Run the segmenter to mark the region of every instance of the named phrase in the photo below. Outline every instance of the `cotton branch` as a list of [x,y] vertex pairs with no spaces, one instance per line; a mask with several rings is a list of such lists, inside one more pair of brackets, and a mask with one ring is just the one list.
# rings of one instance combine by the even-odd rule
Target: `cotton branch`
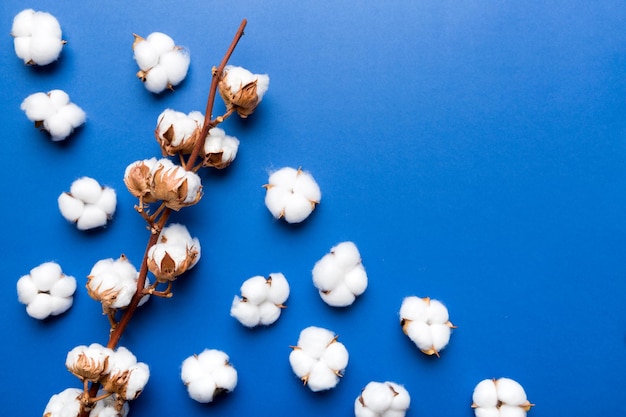
[[[152,219],[151,231],[139,272],[137,283],[137,291],[115,327],[110,333],[107,347],[111,349],[115,348],[131,320],[144,294],[143,290],[145,286],[148,270],[147,260],[149,251],[157,242],[161,231],[165,226],[173,209],[168,207],[163,209],[159,216]],[[184,168],[189,172],[193,169],[210,129],[216,126],[232,113],[231,111],[212,120],[212,113],[219,82],[225,67],[239,41],[243,35],[248,20],[244,19],[241,23],[219,66],[212,69],[212,80],[209,91],[204,120],[200,136]],[[99,383],[92,383],[87,394],[90,400],[95,398],[100,387]],[[79,417],[88,417],[90,411],[83,406]]]

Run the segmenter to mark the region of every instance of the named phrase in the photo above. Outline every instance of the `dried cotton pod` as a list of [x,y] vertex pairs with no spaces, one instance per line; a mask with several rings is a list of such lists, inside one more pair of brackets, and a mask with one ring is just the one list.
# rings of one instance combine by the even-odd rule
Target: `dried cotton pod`
[[220,94],[225,103],[228,110],[236,111],[240,117],[245,118],[254,112],[256,108],[261,101],[269,86],[269,76],[266,74],[254,74],[244,68],[230,65],[226,65],[219,81],[218,88]]
[[160,145],[164,156],[169,155],[173,156],[178,153],[189,154],[193,151],[195,144],[199,137],[204,120],[204,116],[199,111],[193,111],[187,114],[170,109],[167,109],[159,115],[155,134],[156,138]]
[[200,241],[196,238],[192,238],[187,229],[184,225],[173,223],[164,228],[161,233],[156,244],[151,247],[148,252],[147,263],[149,271],[156,277],[158,282],[171,282],[188,270],[194,267],[200,258],[201,252]]
[[203,166],[221,169],[228,167],[236,157],[239,145],[239,140],[235,137],[229,136],[225,134],[225,131],[219,128],[213,128],[209,130],[209,134],[205,141],[203,151]]

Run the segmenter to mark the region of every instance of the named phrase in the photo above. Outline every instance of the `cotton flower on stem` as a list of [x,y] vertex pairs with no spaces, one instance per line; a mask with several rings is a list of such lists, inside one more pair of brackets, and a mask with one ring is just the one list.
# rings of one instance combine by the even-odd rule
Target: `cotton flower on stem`
[[[151,233],[147,243],[143,259],[137,279],[137,290],[114,329],[110,332],[107,347],[112,349],[116,347],[120,339],[130,322],[143,297],[143,288],[145,287],[148,271],[148,264],[147,260],[150,249],[157,243],[161,230],[163,230],[172,211],[170,207],[164,207],[159,216],[151,220],[150,225]],[[236,46],[243,34],[247,21],[244,19],[241,23],[231,43],[218,68],[212,71],[212,79],[207,102],[205,114],[210,116],[212,113],[220,74],[222,73]],[[212,120],[208,117],[205,117],[199,140],[197,141],[185,166],[185,170],[191,170],[196,162],[210,129],[223,121],[222,116]],[[100,387],[100,383],[93,383],[89,389],[89,396],[96,397]],[[89,417],[89,409],[82,407],[79,417]]]

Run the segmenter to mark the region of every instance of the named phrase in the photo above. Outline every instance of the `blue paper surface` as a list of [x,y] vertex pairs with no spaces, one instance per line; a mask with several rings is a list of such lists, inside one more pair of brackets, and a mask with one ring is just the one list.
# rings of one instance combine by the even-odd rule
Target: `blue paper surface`
[[[471,416],[472,389],[481,379],[507,376],[520,382],[535,405],[530,416],[626,416],[626,315],[623,305],[626,294],[626,4],[615,0],[539,2],[480,1],[294,2],[288,1],[170,2],[2,0],[0,22],[5,34],[0,41],[0,122],[5,166],[2,177],[0,256],[3,267],[0,294],[3,416],[41,416],[51,395],[81,383],[65,369],[65,354],[78,344],[106,343],[109,326],[100,306],[83,288],[94,262],[124,254],[138,266],[149,235],[122,180],[125,167],[135,160],[161,155],[152,132],[163,109],[204,111],[212,67],[218,65],[243,17],[249,24],[230,62],[270,76],[270,88],[258,110],[247,119],[229,118],[221,127],[242,141],[236,161],[225,171],[203,171],[204,197],[199,204],[174,215],[203,244],[200,264],[175,283],[173,299],[153,299],[139,310],[120,342],[151,367],[151,379],[142,395],[130,404],[132,416],[352,416],[354,400],[369,381],[394,381],[405,386],[413,399],[407,416]],[[287,357],[301,330],[313,324],[335,331],[350,353],[350,362],[339,385],[329,392],[311,393],[291,371]],[[132,50],[133,32],[143,36],[161,30],[191,51],[191,68],[186,80],[172,92],[151,95],[137,79]],[[371,283],[365,293],[346,310],[324,305],[312,283],[311,268],[333,246],[348,239],[358,246]],[[35,266],[52,259],[79,282],[71,310],[41,323],[29,317],[17,299],[15,282]],[[304,223],[294,226],[273,219],[263,203],[268,173],[286,165],[311,171],[322,191],[322,203]],[[283,271],[293,289],[281,318],[271,327],[248,330],[229,315],[230,304],[245,278]],[[26,7],[55,14],[68,41],[57,63],[43,68],[26,67],[15,55],[10,32],[13,16]],[[402,299],[410,294],[444,301],[457,328],[440,358],[424,356],[401,331],[398,314]],[[79,231],[60,216],[55,199],[81,176],[90,176],[118,191],[118,210],[107,228],[87,233]],[[225,350],[240,375],[236,390],[208,405],[191,401],[179,377],[182,360],[207,348]],[[53,143],[26,118],[19,105],[31,93],[61,88],[87,113],[87,122],[63,143]],[[225,108],[218,98],[215,115]]]

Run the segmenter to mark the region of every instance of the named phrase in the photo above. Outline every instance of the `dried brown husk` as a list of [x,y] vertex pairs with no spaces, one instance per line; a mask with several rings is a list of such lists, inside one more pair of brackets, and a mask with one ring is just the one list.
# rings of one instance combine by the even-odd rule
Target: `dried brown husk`
[[198,128],[187,138],[181,141],[180,145],[173,145],[172,143],[175,137],[175,130],[173,125],[171,125],[161,134],[159,129],[160,123],[155,132],[155,137],[161,148],[163,156],[174,156],[180,153],[187,155],[192,153],[195,145],[200,136],[200,128]]
[[238,113],[240,117],[245,118],[254,112],[259,102],[257,91],[257,84],[258,80],[253,81],[245,85],[241,86],[237,92],[233,93],[227,82],[227,74],[218,82],[218,90],[225,103],[228,110],[232,109]]

